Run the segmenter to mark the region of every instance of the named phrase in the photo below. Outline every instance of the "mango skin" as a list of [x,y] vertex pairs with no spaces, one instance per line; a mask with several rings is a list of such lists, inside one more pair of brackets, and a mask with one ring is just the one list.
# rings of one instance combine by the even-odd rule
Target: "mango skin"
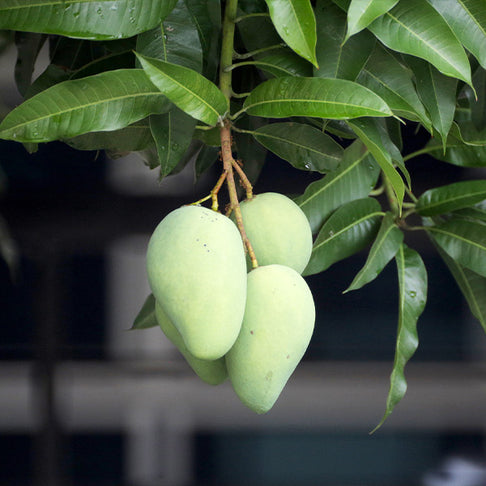
[[257,268],[249,273],[248,278],[247,304],[241,331],[234,345],[226,356],[226,364],[230,380],[237,395],[244,404],[258,414],[263,414],[270,410],[278,398],[288,380],[305,353],[313,333],[315,318],[315,309],[312,294],[305,281],[296,271],[288,267],[276,264]]
[[244,249],[241,237],[236,227],[229,218],[209,209],[198,206],[185,206],[171,212],[160,222],[150,239],[147,251],[147,270],[149,283],[156,300],[163,303],[164,310],[181,335],[188,350],[196,358],[207,360],[214,360],[222,357],[230,349],[237,337],[242,323],[246,299],[246,267]]
[[156,302],[155,313],[158,324],[166,336],[178,349],[184,357],[187,362],[197,375],[205,382],[211,385],[218,385],[225,381],[227,377],[227,372],[224,358],[220,358],[216,360],[212,361],[203,360],[196,358],[190,353],[185,345],[181,335],[177,329],[170,320],[160,304]]
[[[289,198],[281,194],[269,192],[257,195],[249,200],[245,200],[240,204],[244,227],[260,266],[264,266],[272,264],[281,264],[291,267],[299,273],[303,272],[310,259],[313,241],[311,228],[307,218],[299,206]],[[248,265],[249,270],[252,265]]]

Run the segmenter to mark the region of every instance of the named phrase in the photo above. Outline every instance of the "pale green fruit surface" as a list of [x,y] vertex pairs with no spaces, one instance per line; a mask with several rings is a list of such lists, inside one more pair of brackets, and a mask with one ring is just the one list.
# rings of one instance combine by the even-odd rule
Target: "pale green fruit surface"
[[302,274],[311,256],[313,242],[311,228],[306,216],[296,203],[287,197],[281,194],[269,192],[256,195],[250,200],[246,200],[240,203],[244,227],[260,266],[275,264],[287,265]]
[[227,372],[224,358],[220,358],[212,361],[197,359],[188,350],[179,332],[170,320],[159,303],[157,303],[155,309],[155,313],[158,324],[166,336],[178,349],[184,357],[189,365],[200,378],[207,383],[213,385],[217,385],[223,382],[227,377]]
[[280,265],[272,265],[257,268],[248,274],[248,288],[246,309],[241,330],[237,340],[226,356],[226,362],[228,373],[234,389],[242,402],[251,409],[260,414],[268,411],[274,404],[294,370],[306,351],[313,332],[315,319],[315,309],[312,294],[305,281],[297,272],[288,267]]
[[230,349],[237,337],[241,326],[246,299],[246,264],[243,244],[238,230],[229,218],[209,209],[197,206],[184,206],[169,213],[159,224],[150,239],[147,252],[147,268],[149,283],[156,300],[163,303],[165,312],[181,334],[185,344],[191,354],[200,359],[214,360],[220,358]]

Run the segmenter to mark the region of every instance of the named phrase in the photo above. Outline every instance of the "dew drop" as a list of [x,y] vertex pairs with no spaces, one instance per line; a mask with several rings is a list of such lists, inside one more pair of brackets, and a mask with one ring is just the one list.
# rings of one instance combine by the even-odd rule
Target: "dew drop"
[[136,21],[135,17],[131,16],[129,18],[129,22],[133,24],[134,22],[135,24],[135,19]]
[[73,17],[77,18],[78,16],[79,18],[80,12],[78,11],[73,13]]
[[416,298],[417,292],[412,290],[412,291],[409,292],[410,297],[414,298],[415,296]]
[[310,170],[311,168],[311,166],[307,161],[304,165],[304,166],[306,170]]
[[117,10],[117,4],[116,6],[115,4],[111,6],[110,9],[110,10],[115,11]]
[[329,235],[330,237],[334,236],[334,232],[331,230],[330,232],[329,230]]

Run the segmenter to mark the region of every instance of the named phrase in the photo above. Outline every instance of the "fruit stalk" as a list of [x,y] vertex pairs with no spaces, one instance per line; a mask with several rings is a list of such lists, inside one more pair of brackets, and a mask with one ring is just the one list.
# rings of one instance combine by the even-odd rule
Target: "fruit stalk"
[[[238,199],[234,177],[233,166],[237,165],[232,154],[232,147],[231,128],[230,121],[227,119],[222,122],[220,129],[221,147],[221,154],[226,181],[230,200],[230,206],[235,215],[236,223],[252,263],[252,268],[258,268],[258,263],[254,251],[244,229],[243,221]],[[226,5],[222,29],[222,42],[221,49],[219,86],[227,100],[229,109],[232,93],[232,73],[226,69],[233,63],[235,21],[237,13],[238,0],[227,0]]]

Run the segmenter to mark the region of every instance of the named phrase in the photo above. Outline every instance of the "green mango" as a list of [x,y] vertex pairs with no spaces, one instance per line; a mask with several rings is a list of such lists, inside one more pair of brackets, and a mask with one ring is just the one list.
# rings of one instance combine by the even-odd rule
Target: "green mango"
[[207,360],[214,360],[220,358],[230,349],[237,337],[242,323],[246,299],[246,267],[243,243],[237,227],[226,216],[206,208],[198,206],[184,206],[169,213],[159,224],[150,238],[147,251],[147,270],[150,287],[157,301],[163,303],[165,312],[180,333],[189,352],[196,358]]
[[[245,231],[253,248],[259,265],[264,266],[274,264],[289,266],[301,274],[306,267],[311,255],[313,242],[311,228],[306,216],[297,204],[283,194],[269,192],[257,195],[250,199],[244,201],[240,204]],[[252,268],[248,259],[248,269]]]
[[315,309],[312,294],[304,279],[294,270],[285,266],[276,264],[257,268],[248,274],[247,302],[241,331],[234,345],[226,356],[226,363],[230,380],[237,395],[244,404],[259,414],[265,413],[272,408],[288,380],[305,353],[313,333],[315,318]]
[[170,320],[160,304],[156,302],[155,311],[156,318],[160,327],[166,336],[179,350],[195,373],[205,382],[212,385],[217,385],[223,382],[227,377],[227,372],[224,358],[220,358],[212,361],[202,360],[194,357],[189,351],[185,345],[181,335],[177,329]]

